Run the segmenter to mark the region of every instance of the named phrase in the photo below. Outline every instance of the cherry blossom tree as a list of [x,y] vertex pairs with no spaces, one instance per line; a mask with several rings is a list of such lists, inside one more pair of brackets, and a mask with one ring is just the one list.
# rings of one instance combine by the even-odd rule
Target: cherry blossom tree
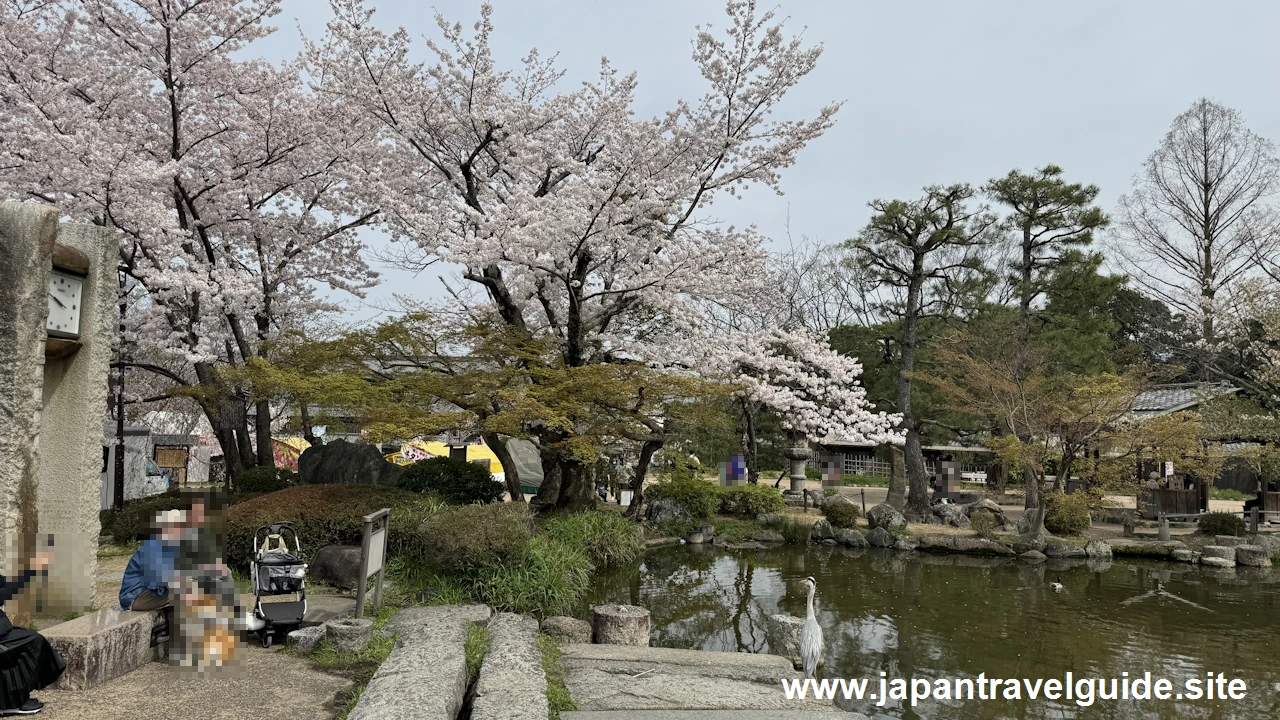
[[258,462],[270,464],[270,410],[264,400],[256,405],[257,458],[253,455],[245,413],[235,410],[236,389],[219,379],[219,366],[242,364],[262,356],[278,333],[331,306],[318,291],[321,286],[358,294],[376,278],[362,259],[356,229],[371,222],[377,213],[352,194],[350,180],[370,139],[309,91],[297,63],[275,66],[260,60],[236,59],[252,43],[273,31],[265,22],[279,11],[280,0],[4,0],[0,10],[0,195],[53,203],[69,218],[95,222],[120,231],[122,271],[144,290],[128,314],[130,345],[163,359],[130,363],[166,379],[170,393],[194,396],[216,431],[231,470]]
[[[779,192],[780,171],[794,163],[800,150],[831,126],[839,105],[823,106],[810,120],[773,119],[787,92],[812,70],[822,50],[787,37],[771,12],[759,13],[753,1],[728,2],[729,29],[719,35],[699,26],[692,48],[694,65],[709,85],[707,93],[695,101],[679,100],[659,117],[638,118],[633,109],[637,76],[621,74],[605,59],[597,78],[567,92],[553,89],[564,73],[533,49],[515,70],[500,69],[492,54],[493,10],[486,4],[472,34],[437,17],[441,39],[426,42],[431,61],[416,61],[407,31],[385,32],[374,25],[373,12],[357,0],[332,0],[335,15],[325,39],[309,46],[306,55],[317,90],[377,133],[381,155],[368,184],[393,236],[414,250],[423,265],[443,260],[463,266],[462,278],[484,291],[486,305],[511,327],[553,338],[566,367],[627,361],[663,364],[693,361],[672,355],[677,347],[700,347],[672,339],[699,337],[701,302],[730,307],[768,289],[767,252],[758,233],[717,223],[708,213],[713,200],[733,198],[747,187],[761,185]],[[581,467],[566,458],[560,500],[562,505],[591,497]],[[548,437],[542,445],[550,450],[569,438]]]

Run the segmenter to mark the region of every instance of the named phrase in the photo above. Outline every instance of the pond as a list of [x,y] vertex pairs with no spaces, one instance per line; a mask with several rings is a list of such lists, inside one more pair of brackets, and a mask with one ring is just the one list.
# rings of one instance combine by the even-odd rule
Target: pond
[[[1241,700],[1101,700],[1085,708],[1069,700],[1028,699],[963,702],[926,699],[916,707],[891,699],[881,708],[866,700],[862,712],[910,718],[1250,718],[1280,716],[1280,662],[1280,569],[1213,570],[1190,565],[1117,559],[1113,562],[1053,560],[1039,564],[1011,559],[823,547],[730,551],[708,546],[684,546],[649,552],[639,563],[603,575],[583,607],[608,602],[640,605],[652,611],[652,645],[718,651],[766,652],[765,617],[776,612],[805,617],[805,576],[817,579],[816,615],[825,635],[825,663],[819,678],[870,678],[873,692],[883,671],[891,678],[990,678],[1063,679],[1068,670],[1076,677],[1167,677],[1180,692],[1186,679],[1220,673],[1246,681],[1248,690]],[[1158,580],[1172,596],[1152,593]],[[1060,594],[1049,587],[1056,580],[1066,587]]]

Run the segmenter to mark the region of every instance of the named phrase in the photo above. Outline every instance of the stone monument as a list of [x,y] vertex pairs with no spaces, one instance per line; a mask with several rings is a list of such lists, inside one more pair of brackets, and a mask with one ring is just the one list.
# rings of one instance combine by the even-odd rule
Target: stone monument
[[90,225],[60,224],[57,209],[37,203],[0,202],[0,322],[0,425],[0,531],[6,542],[2,571],[9,575],[18,560],[53,542],[48,578],[18,598],[14,611],[59,614],[87,610],[91,605],[96,565],[103,426],[107,400],[117,282],[118,241],[112,230]]

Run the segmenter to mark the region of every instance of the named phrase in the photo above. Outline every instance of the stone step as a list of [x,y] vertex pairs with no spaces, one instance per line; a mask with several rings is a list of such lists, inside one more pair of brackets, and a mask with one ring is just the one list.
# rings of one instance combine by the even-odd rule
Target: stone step
[[[832,716],[829,712],[821,711],[787,710],[641,710],[639,711],[573,711],[560,713],[562,720],[829,720]],[[845,713],[840,716],[844,720],[854,720],[867,717],[859,713]]]
[[472,705],[471,720],[545,720],[549,714],[546,693],[546,678],[542,665],[541,653],[537,643],[538,623],[531,618],[509,613],[499,613],[488,622],[489,645],[476,684],[476,694]]
[[785,699],[780,680],[800,677],[787,659],[772,655],[703,651],[633,646],[569,644],[562,646],[561,664],[565,669],[565,684],[580,711],[709,710],[833,711],[838,709],[829,701]]
[[486,605],[408,608],[401,610],[387,623],[387,629],[398,634],[395,647],[367,685],[359,700],[348,716],[349,720],[455,720],[462,705],[467,686],[467,672],[465,660],[465,643],[471,623],[486,623],[492,613]]

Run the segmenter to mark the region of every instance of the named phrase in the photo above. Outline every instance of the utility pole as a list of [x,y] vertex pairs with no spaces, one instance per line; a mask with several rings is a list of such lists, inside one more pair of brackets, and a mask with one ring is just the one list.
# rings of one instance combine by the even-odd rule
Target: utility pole
[[124,479],[125,469],[125,423],[124,402],[125,370],[125,315],[126,311],[125,273],[118,272],[120,294],[119,307],[119,333],[117,357],[116,410],[116,444],[114,462],[114,481],[113,488],[115,509],[120,510],[124,507],[125,485]]

